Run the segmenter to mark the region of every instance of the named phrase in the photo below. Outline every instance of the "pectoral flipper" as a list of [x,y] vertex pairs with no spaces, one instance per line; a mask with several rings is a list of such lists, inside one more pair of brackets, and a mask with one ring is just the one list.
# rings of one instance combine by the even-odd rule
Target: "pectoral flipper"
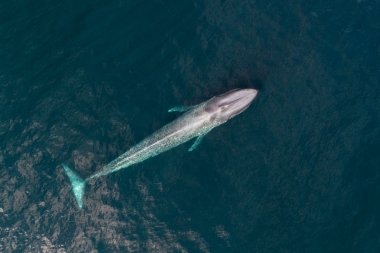
[[197,148],[197,147],[201,142],[203,138],[210,130],[208,131],[207,132],[200,135],[199,135],[193,144],[188,150],[190,152]]
[[202,102],[201,104],[199,104],[191,106],[177,106],[172,108],[167,111],[169,112],[183,112],[191,110],[196,108],[203,104]]
[[184,112],[189,110],[195,107],[193,106],[176,106],[178,107],[174,107],[168,110],[168,112],[176,112],[176,111],[180,112]]

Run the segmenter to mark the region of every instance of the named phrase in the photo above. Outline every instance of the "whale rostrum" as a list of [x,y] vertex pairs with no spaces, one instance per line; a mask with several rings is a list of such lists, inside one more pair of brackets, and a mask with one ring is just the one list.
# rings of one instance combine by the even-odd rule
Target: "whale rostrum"
[[185,113],[172,122],[166,125],[149,136],[131,148],[126,152],[92,175],[87,178],[83,178],[79,176],[67,166],[62,164],[72,184],[72,189],[79,207],[82,208],[83,204],[82,197],[83,199],[85,184],[89,181],[101,177],[145,160],[177,146],[193,138],[198,137],[188,151],[193,151],[200,143],[205,135],[214,128],[224,123],[228,120],[237,115],[246,109],[257,95],[258,91],[254,89],[236,89],[212,98],[198,105],[192,106],[180,106],[170,109],[169,112],[181,111]]

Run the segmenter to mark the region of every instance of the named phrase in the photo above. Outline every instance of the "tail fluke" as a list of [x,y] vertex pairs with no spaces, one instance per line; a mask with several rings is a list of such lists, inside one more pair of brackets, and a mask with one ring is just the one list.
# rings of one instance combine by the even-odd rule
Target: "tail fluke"
[[84,193],[84,189],[86,181],[86,180],[80,177],[68,167],[66,165],[62,164],[63,167],[69,177],[70,181],[72,185],[72,190],[76,198],[76,200],[80,208],[82,208],[82,198]]

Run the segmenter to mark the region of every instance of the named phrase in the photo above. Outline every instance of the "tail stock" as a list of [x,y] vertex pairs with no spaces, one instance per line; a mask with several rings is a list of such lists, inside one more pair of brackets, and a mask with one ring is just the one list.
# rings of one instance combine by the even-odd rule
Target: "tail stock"
[[82,196],[83,198],[85,184],[87,180],[82,178],[79,176],[68,167],[66,165],[62,164],[62,165],[68,176],[72,185],[72,190],[76,198],[76,200],[80,208],[82,208]]

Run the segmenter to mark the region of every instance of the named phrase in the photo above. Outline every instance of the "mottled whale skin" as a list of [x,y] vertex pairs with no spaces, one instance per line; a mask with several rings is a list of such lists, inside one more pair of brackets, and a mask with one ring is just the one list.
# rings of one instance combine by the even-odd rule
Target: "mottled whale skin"
[[125,153],[114,160],[97,172],[86,179],[83,179],[63,163],[63,167],[69,177],[72,184],[72,189],[80,209],[84,203],[82,201],[85,184],[89,181],[127,167],[145,160],[177,146],[193,138],[198,137],[189,150],[190,151],[194,150],[199,144],[205,135],[214,128],[224,123],[231,118],[237,115],[246,109],[251,103],[257,95],[258,91],[254,89],[236,89],[212,98],[198,105],[186,107],[175,107],[169,110],[169,112],[178,111],[187,111],[183,115],[155,132],[131,148]]

